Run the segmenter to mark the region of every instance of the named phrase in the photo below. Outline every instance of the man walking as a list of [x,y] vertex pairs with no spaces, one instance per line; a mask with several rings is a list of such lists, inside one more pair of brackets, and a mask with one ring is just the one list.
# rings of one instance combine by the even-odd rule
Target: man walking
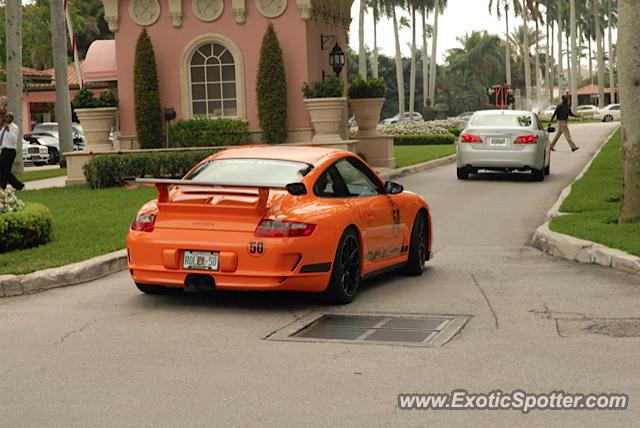
[[16,151],[19,135],[19,128],[14,122],[14,117],[13,113],[9,112],[5,114],[5,120],[0,131],[0,188],[4,190],[8,183],[17,190],[23,190],[24,184],[17,179],[12,173],[12,165],[16,156]]
[[563,94],[562,99],[562,103],[557,106],[549,123],[553,122],[556,117],[558,118],[558,131],[550,146],[551,151],[555,151],[555,146],[561,136],[564,135],[571,148],[572,152],[573,152],[579,149],[573,141],[568,126],[568,120],[570,116],[575,117],[580,117],[572,113],[569,96]]

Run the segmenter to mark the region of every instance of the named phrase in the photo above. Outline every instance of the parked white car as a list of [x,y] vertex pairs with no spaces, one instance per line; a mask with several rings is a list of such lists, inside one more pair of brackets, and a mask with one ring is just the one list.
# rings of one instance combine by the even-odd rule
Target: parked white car
[[23,163],[31,163],[37,166],[42,166],[47,164],[49,158],[49,154],[48,147],[43,145],[37,144],[33,144],[27,141],[24,141],[22,147],[22,155]]
[[47,163],[50,165],[54,165],[60,162],[60,145],[58,139],[49,133],[32,132],[24,135],[24,140],[34,145],[44,146],[48,148],[48,158]]
[[[394,124],[399,122],[399,114],[398,114],[394,116],[393,117],[384,119],[381,123],[384,124]],[[413,120],[416,121],[424,121],[423,116],[419,113],[414,111],[413,116]],[[409,112],[405,112],[404,115],[404,121],[409,121],[410,117],[411,117]]]
[[611,104],[598,111],[600,112],[594,117],[604,122],[619,121],[621,120],[621,111],[620,104]]
[[580,106],[575,109],[575,113],[579,116],[585,118],[595,118],[599,111],[598,107],[594,105],[584,105]]
[[542,118],[546,120],[550,119],[553,115],[557,107],[556,105],[550,105],[539,113],[540,118]]

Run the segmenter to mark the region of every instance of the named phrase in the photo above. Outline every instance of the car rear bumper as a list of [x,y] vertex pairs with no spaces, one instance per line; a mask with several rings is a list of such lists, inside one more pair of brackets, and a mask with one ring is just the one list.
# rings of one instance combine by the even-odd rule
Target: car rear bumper
[[[328,244],[327,234],[321,235],[317,230],[310,237],[294,238],[256,238],[253,233],[188,230],[157,229],[150,233],[130,231],[127,240],[128,266],[133,279],[136,283],[180,287],[186,287],[187,276],[192,274],[211,276],[216,288],[225,289],[266,291],[271,290],[319,292],[325,290],[329,282],[334,254],[339,235]],[[185,250],[210,251],[219,253],[219,269],[215,271],[207,271],[182,269],[182,257]],[[265,249],[263,254],[259,255],[249,253],[250,242],[262,241]]]
[[490,150],[474,149],[460,143],[457,155],[457,164],[458,168],[468,167],[477,168],[491,168],[524,169],[529,168],[538,169],[542,169],[544,165],[544,154],[542,146],[532,145],[519,150]]

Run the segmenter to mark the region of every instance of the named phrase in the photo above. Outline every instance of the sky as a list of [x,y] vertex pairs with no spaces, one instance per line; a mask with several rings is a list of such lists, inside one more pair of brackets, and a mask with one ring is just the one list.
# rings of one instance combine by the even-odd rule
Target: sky
[[[449,0],[449,6],[439,18],[438,49],[437,59],[438,63],[443,62],[444,54],[448,49],[460,47],[457,38],[476,30],[486,30],[494,34],[498,34],[503,37],[506,31],[504,15],[501,20],[488,12],[488,0]],[[388,56],[395,56],[395,45],[392,22],[389,18],[379,21],[378,28],[378,42],[381,52]],[[359,12],[360,0],[355,0],[352,6],[351,15],[353,19],[350,28],[350,47],[358,52],[358,38]],[[401,48],[404,56],[410,56],[411,29],[405,28],[400,32]],[[365,44],[371,49],[373,45],[373,17],[368,13],[365,17]],[[516,19],[512,14],[509,24],[512,30],[522,22],[520,18]],[[421,45],[421,34],[419,30],[416,34],[417,46]],[[421,25],[421,19],[418,13],[417,18],[418,25]],[[434,18],[430,16],[427,22],[432,24]],[[406,17],[410,18],[409,12],[403,12]]]

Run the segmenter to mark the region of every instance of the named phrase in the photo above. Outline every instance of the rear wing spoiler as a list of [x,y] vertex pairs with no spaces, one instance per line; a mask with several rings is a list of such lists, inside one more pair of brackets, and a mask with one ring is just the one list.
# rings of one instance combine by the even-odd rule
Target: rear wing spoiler
[[[124,187],[131,189],[139,186],[154,187],[158,190],[158,203],[164,203],[169,201],[169,187],[174,187],[179,186],[212,188],[213,187],[242,188],[253,188],[258,189],[258,207],[266,207],[270,189],[277,189],[281,186],[264,186],[253,183],[235,183],[231,184],[222,182],[196,182],[191,180],[175,179],[137,178],[133,177],[123,178]],[[302,195],[306,194],[306,186],[302,183],[292,183],[285,186],[286,190],[293,195]]]

